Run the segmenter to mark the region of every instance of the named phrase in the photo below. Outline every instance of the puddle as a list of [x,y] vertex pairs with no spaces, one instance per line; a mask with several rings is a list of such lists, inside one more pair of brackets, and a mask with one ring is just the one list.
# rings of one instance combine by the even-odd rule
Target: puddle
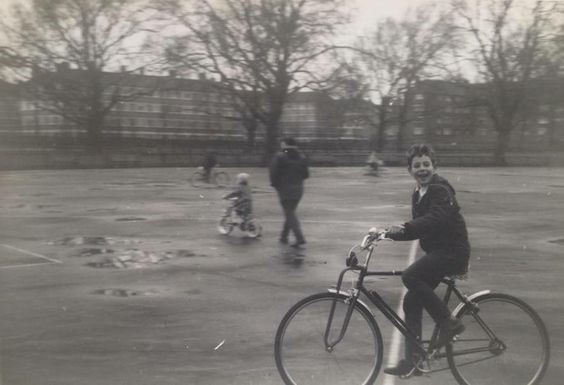
[[[176,251],[166,252],[168,253],[177,256],[175,257],[186,258],[194,257],[198,256],[197,254],[190,250],[181,249]],[[199,255],[202,256],[204,255]]]
[[97,208],[93,209],[89,209],[85,211],[88,212],[99,212],[103,213],[110,212],[114,212],[118,210],[117,208]]
[[279,255],[275,255],[271,257],[281,260],[282,263],[286,265],[296,266],[300,266],[305,265],[309,266],[326,265],[328,261],[322,261],[309,259],[307,255],[303,252],[298,250],[292,250],[288,251],[284,251]]
[[110,254],[114,253],[114,250],[109,248],[84,248],[86,249],[82,249],[77,253],[72,255],[72,256],[79,257],[88,257],[97,255]]
[[144,221],[148,219],[141,217],[123,217],[121,218],[116,218],[115,221]]
[[62,239],[55,241],[49,242],[49,244],[70,246],[89,245],[109,245],[114,243],[113,239],[100,236],[80,236],[76,237],[66,237]]
[[564,245],[564,238],[560,238],[560,239],[549,240],[549,243],[561,244]]
[[107,295],[117,297],[124,297],[141,296],[154,295],[158,293],[156,290],[138,291],[129,289],[113,288],[108,288],[106,289],[99,289],[94,291],[93,294],[100,295]]
[[159,264],[174,257],[176,255],[170,252],[160,253],[152,252],[136,249],[127,249],[114,253],[118,255],[103,258],[101,261],[90,262],[85,265],[96,268],[119,268],[117,269],[143,268],[150,265]]

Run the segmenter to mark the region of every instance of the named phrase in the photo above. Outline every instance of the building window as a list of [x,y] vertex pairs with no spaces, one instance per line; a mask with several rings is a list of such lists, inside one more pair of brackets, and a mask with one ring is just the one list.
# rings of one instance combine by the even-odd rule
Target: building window
[[416,126],[414,127],[413,128],[413,135],[418,136],[423,135],[425,130],[424,131],[424,127],[420,126]]

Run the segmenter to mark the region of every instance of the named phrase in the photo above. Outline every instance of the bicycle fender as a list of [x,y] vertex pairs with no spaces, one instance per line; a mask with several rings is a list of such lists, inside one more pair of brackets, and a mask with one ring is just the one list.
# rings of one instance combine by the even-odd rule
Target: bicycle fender
[[[491,293],[491,290],[485,290],[474,293],[467,297],[467,299],[471,301],[481,296],[486,295]],[[451,314],[455,317],[461,310],[466,304],[464,302],[460,302],[452,312]]]
[[[356,302],[362,307],[363,307],[372,314],[374,314],[373,313],[366,303],[364,302],[359,298],[357,298]],[[350,296],[350,294],[348,292],[340,290],[338,293],[337,290],[332,288],[328,288],[328,292],[332,293],[336,293],[341,294],[345,296]]]

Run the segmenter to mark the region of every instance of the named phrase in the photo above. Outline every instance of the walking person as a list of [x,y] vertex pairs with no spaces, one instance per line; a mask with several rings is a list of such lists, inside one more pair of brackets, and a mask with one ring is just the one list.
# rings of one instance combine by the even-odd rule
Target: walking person
[[[436,173],[436,158],[432,148],[424,143],[411,146],[407,154],[408,171],[417,183],[412,196],[412,215],[413,219],[401,225],[392,226],[388,231],[388,236],[395,240],[412,240],[419,239],[421,247],[426,254],[405,269],[402,275],[402,281],[408,290],[403,303],[406,324],[421,340],[423,308],[427,311],[436,323],[440,325],[439,346],[446,344],[456,335],[462,333],[465,328],[461,321],[451,317],[448,307],[434,291],[440,282],[446,276],[460,274],[467,272],[470,249],[466,225],[455,196],[455,190],[447,180]],[[385,368],[385,373],[399,376],[420,375],[421,371],[417,367],[419,358],[413,346],[406,341],[405,358],[394,367]]]
[[281,145],[281,150],[274,158],[270,167],[270,180],[271,184],[277,191],[280,203],[285,215],[285,220],[282,231],[280,235],[279,242],[285,244],[289,243],[289,235],[291,231],[294,235],[296,241],[291,245],[294,247],[302,247],[306,242],[300,223],[296,215],[296,210],[304,192],[304,180],[309,177],[308,159],[298,150],[297,141],[291,137],[282,138]]

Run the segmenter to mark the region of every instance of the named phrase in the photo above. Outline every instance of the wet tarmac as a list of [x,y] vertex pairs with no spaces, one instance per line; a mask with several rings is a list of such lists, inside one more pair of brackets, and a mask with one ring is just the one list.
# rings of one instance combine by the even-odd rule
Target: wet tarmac
[[[410,216],[409,200],[412,183],[404,168],[388,168],[381,177],[366,177],[360,168],[314,168],[298,211],[308,242],[305,248],[297,249],[276,242],[282,225],[281,211],[264,169],[248,169],[255,194],[255,217],[264,229],[261,238],[248,239],[238,230],[225,237],[217,232],[217,224],[225,206],[222,188],[195,189],[187,181],[193,169],[163,169],[66,170],[56,171],[5,171],[0,173],[0,312],[0,385],[158,385],[178,384],[213,385],[282,384],[273,359],[274,334],[283,315],[297,300],[333,286],[350,248],[360,240],[368,228],[401,222]],[[473,249],[470,279],[460,284],[469,293],[486,288],[515,294],[533,305],[546,322],[552,342],[552,361],[543,384],[560,385],[564,372],[564,310],[561,299],[564,293],[563,263],[564,247],[564,168],[447,168],[438,170],[453,183],[468,223]],[[385,269],[405,267],[410,243],[384,244],[372,263]],[[374,285],[392,306],[398,306],[402,288],[398,278],[373,279]],[[457,384],[448,370],[408,381],[413,384]],[[391,359],[392,329],[382,316],[378,318],[386,346],[384,365]],[[390,385],[404,382],[380,373],[376,384]],[[226,169],[232,177],[244,169]]]

